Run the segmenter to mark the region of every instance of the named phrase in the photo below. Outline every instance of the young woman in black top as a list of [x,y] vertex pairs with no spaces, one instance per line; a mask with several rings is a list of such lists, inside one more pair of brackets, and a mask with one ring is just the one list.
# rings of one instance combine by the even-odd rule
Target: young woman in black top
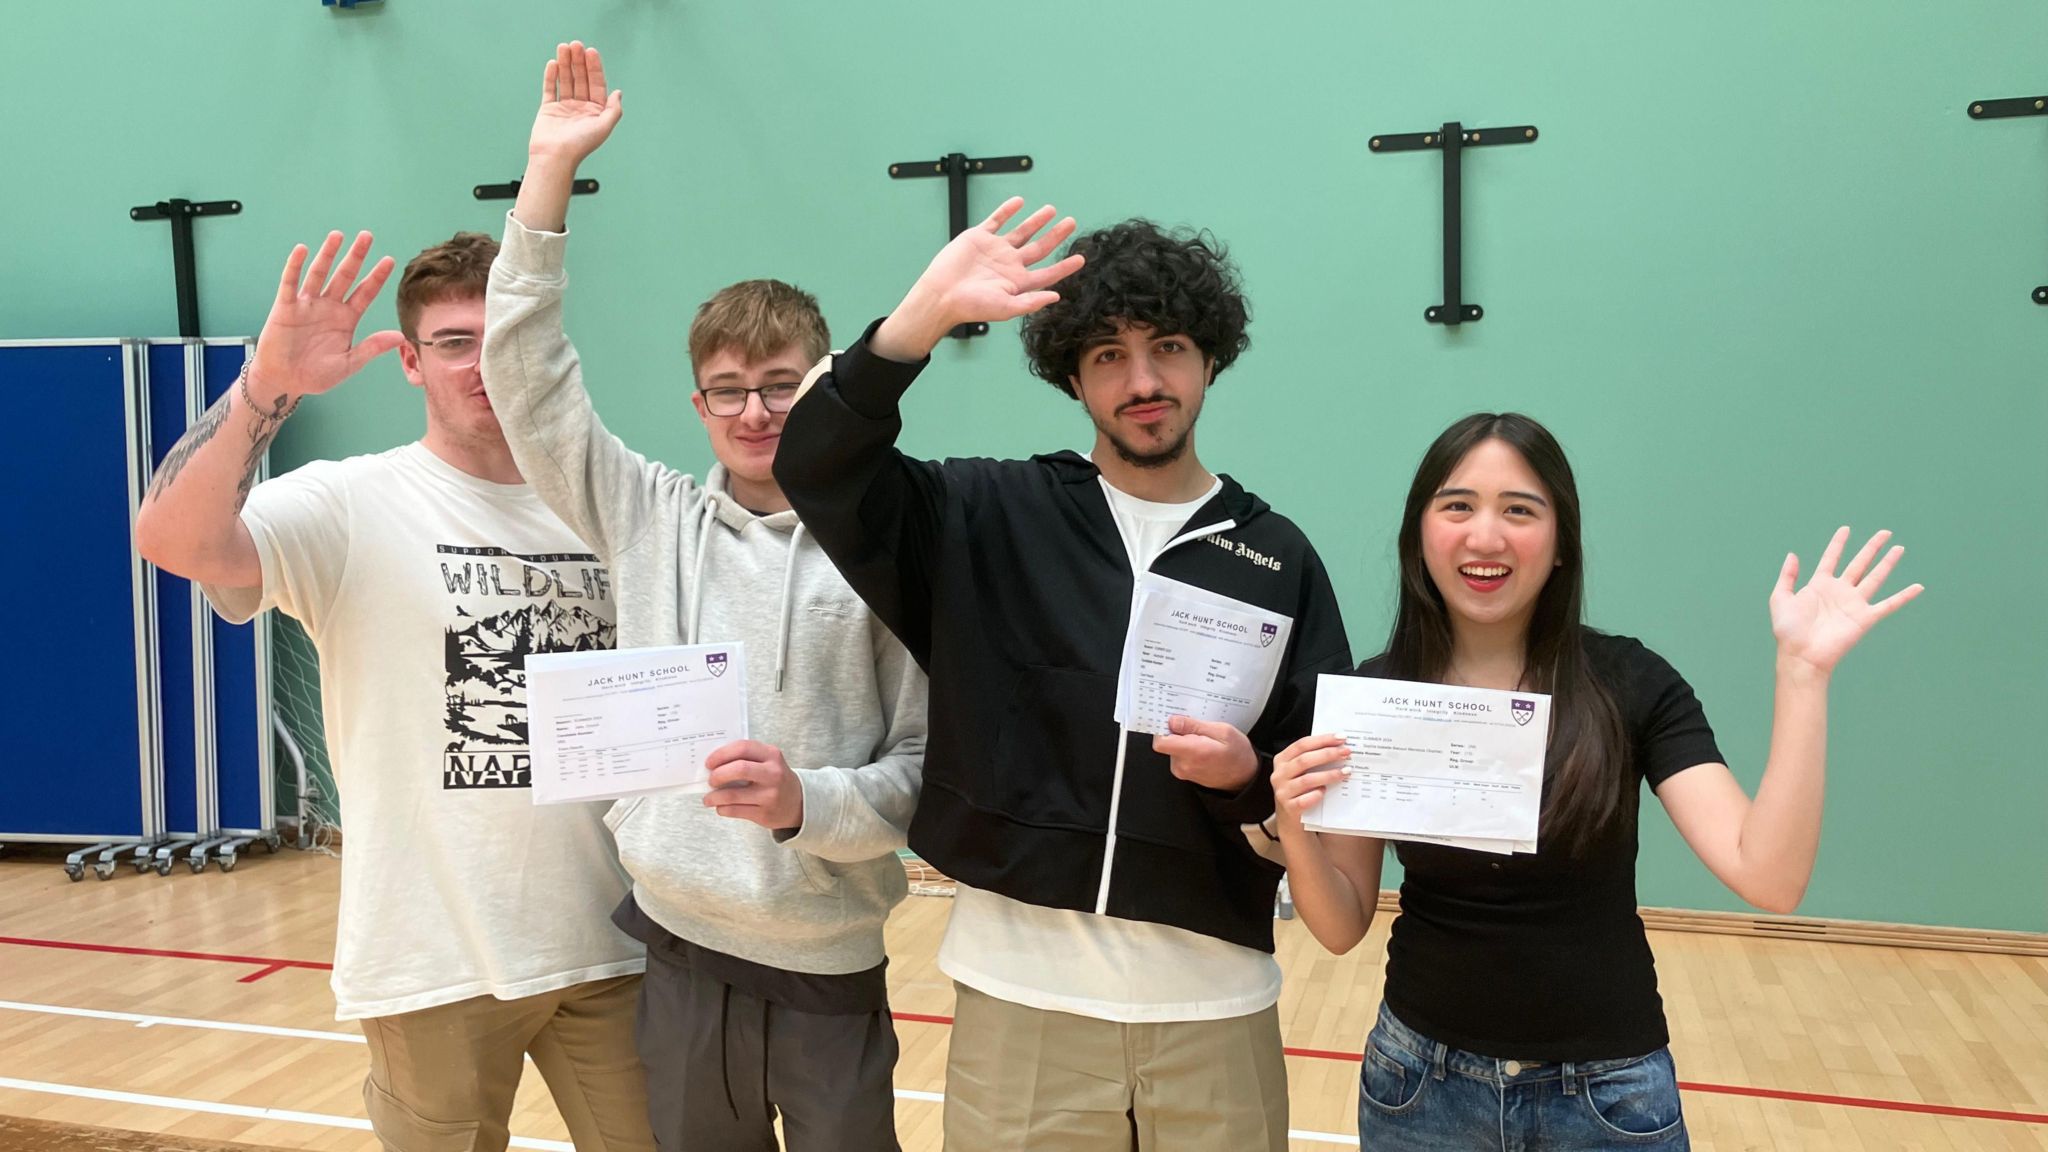
[[[1919,594],[1918,584],[1872,603],[1902,553],[1879,532],[1837,573],[1849,529],[1836,533],[1804,588],[1797,557],[1788,554],[1768,604],[1777,645],[1774,725],[1766,771],[1753,801],[1728,770],[1694,692],[1672,667],[1636,640],[1593,631],[1580,623],[1584,584],[1577,490],[1562,448],[1539,423],[1517,414],[1478,414],[1454,424],[1427,451],[1409,492],[1399,536],[1400,601],[1387,652],[1359,666],[1357,675],[1551,694],[1552,710],[1537,853],[1510,856],[1411,842],[1395,846],[1406,872],[1390,942],[1382,1011],[1365,1049],[1358,1110],[1361,1145],[1368,1150],[1688,1147],[1656,977],[1635,897],[1636,819],[1641,783],[1646,780],[1684,838],[1711,871],[1746,901],[1776,913],[1795,909],[1811,875],[1821,824],[1828,678],[1838,662],[1875,623]],[[1384,842],[1305,831],[1300,814],[1343,777],[1348,750],[1339,736],[1303,738],[1276,759],[1273,786],[1294,903],[1304,923],[1332,952],[1346,952],[1365,936],[1378,902]]]

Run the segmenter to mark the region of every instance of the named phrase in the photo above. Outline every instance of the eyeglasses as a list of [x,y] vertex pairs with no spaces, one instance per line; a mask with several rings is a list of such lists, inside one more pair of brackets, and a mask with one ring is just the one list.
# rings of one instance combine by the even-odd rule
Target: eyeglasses
[[440,363],[453,368],[466,367],[477,363],[480,358],[481,338],[466,334],[455,334],[432,340],[415,339],[413,343],[424,350]]
[[745,412],[750,395],[758,393],[767,412],[777,414],[786,413],[792,409],[800,389],[800,384],[791,382],[771,384],[753,388],[719,387],[700,390],[708,412],[712,415],[722,417],[738,416]]

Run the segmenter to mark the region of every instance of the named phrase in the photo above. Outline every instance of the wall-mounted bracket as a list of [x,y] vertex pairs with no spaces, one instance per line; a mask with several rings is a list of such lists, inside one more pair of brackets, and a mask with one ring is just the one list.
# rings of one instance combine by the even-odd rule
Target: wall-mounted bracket
[[131,219],[137,221],[167,219],[171,223],[179,331],[181,338],[198,338],[201,334],[192,223],[195,217],[239,214],[243,205],[237,200],[198,202],[175,198],[130,209]]
[[[1972,102],[1967,109],[1971,118],[1980,120],[2028,116],[2048,115],[2048,96],[1983,100]],[[2040,285],[2033,290],[2032,298],[2036,304],[2048,306],[2048,285]]]
[[[972,158],[955,151],[935,161],[916,161],[891,164],[888,170],[891,179],[903,179],[943,177],[947,180],[949,194],[948,239],[956,237],[968,227],[967,183],[970,176],[1030,171],[1033,165],[1032,158],[1026,155],[985,158]],[[963,339],[987,334],[990,326],[984,322],[957,325],[950,333],[951,337]]]
[[1454,120],[1433,132],[1377,135],[1368,144],[1374,153],[1437,150],[1443,153],[1443,232],[1444,302],[1425,308],[1425,321],[1453,326],[1482,319],[1484,314],[1479,305],[1465,302],[1462,297],[1461,153],[1465,148],[1531,143],[1537,139],[1537,128],[1528,125],[1499,128],[1467,129]]

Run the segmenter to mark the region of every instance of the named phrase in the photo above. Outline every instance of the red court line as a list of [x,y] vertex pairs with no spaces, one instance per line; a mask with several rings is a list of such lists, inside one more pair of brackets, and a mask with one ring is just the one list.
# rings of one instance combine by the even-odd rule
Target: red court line
[[332,964],[310,961],[158,949],[64,941],[0,936],[0,945],[9,945],[164,958],[172,958],[256,965],[266,970],[244,978],[242,982],[258,979],[278,970],[290,968],[330,971]]
[[2048,1114],[1982,1109],[1788,1091],[1737,1086],[1707,1084],[1679,1081],[1681,1090],[1778,1100],[1815,1103],[1951,1117],[1984,1119],[2048,1125]]
[[284,964],[272,964],[242,977],[236,982],[246,984],[256,982],[285,968]]
[[1283,1051],[1284,1055],[1356,1063],[1362,1063],[1363,1057],[1362,1052],[1347,1052],[1290,1047],[1285,1047]]
[[[1682,1081],[1679,1088],[1686,1091],[1950,1117],[1993,1120],[2048,1125],[2048,1114],[1974,1108]],[[0,936],[0,944],[142,956],[258,965],[258,970],[243,977],[237,982],[250,983],[287,968],[331,970],[332,964],[309,961]],[[1289,1047],[1283,1051],[1291,1056],[1357,1063],[1363,1058],[1360,1053]],[[951,1026],[954,1018],[942,1015],[892,1012],[896,1020]]]
[[[2040,1114],[1800,1092],[1739,1086],[1681,1081],[1678,1086],[1683,1090],[1700,1093],[1730,1095],[1797,1102],[1828,1104],[1846,1107],[1918,1113],[1946,1117],[1985,1119],[2048,1125],[2048,1114]],[[1362,1053],[1291,1047],[1283,1048],[1284,1055],[1361,1064]],[[951,1017],[897,1012],[891,1014],[897,1020],[951,1025]]]

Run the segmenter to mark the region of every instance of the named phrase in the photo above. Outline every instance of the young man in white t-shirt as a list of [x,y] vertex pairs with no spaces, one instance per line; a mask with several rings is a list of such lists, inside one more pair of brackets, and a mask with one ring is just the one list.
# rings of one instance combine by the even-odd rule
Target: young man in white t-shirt
[[[787,418],[774,472],[793,506],[847,579],[930,671],[930,746],[909,845],[960,885],[937,963],[958,988],[944,1119],[947,1147],[979,1151],[1285,1149],[1288,1102],[1277,1007],[1282,975],[1273,957],[1272,912],[1279,867],[1255,854],[1240,828],[1271,813],[1271,756],[1309,729],[1315,675],[1351,668],[1332,586],[1312,546],[1289,520],[1197,458],[1194,429],[1209,387],[1246,347],[1247,308],[1234,269],[1210,238],[1133,219],[1081,237],[1063,261],[1036,268],[1074,228],[1045,207],[1006,233],[1016,200],[947,245],[893,313],[820,368]],[[1283,642],[1276,622],[1259,645],[1282,648],[1266,705],[1248,730],[1180,715],[1156,738],[1117,722],[1118,671],[1139,574],[1174,580],[1293,621]],[[1035,373],[1080,403],[1094,426],[1093,451],[1011,460],[914,461],[897,449],[901,396],[956,325],[1032,315],[1022,334]]]
[[[609,572],[522,480],[479,379],[485,284],[498,244],[484,234],[460,233],[409,263],[398,290],[399,330],[353,339],[359,320],[393,269],[387,256],[356,284],[371,241],[363,232],[341,257],[342,234],[333,232],[310,261],[303,245],[288,260],[277,298],[240,380],[164,458],[137,522],[137,548],[153,563],[198,582],[222,617],[239,623],[272,606],[299,620],[318,649],[327,737],[346,836],[333,980],[338,1019],[359,1019],[372,1059],[363,1094],[372,1125],[387,1149],[503,1149],[525,1055],[541,1071],[580,1151],[641,1152],[654,1148],[632,1026],[645,952],[607,919],[628,886],[598,804],[536,806],[531,803],[523,674],[527,654],[614,646],[614,596]],[[251,488],[256,468],[277,430],[304,397],[325,392],[396,347],[407,379],[425,393],[426,433],[419,441],[375,455],[315,463]]]

